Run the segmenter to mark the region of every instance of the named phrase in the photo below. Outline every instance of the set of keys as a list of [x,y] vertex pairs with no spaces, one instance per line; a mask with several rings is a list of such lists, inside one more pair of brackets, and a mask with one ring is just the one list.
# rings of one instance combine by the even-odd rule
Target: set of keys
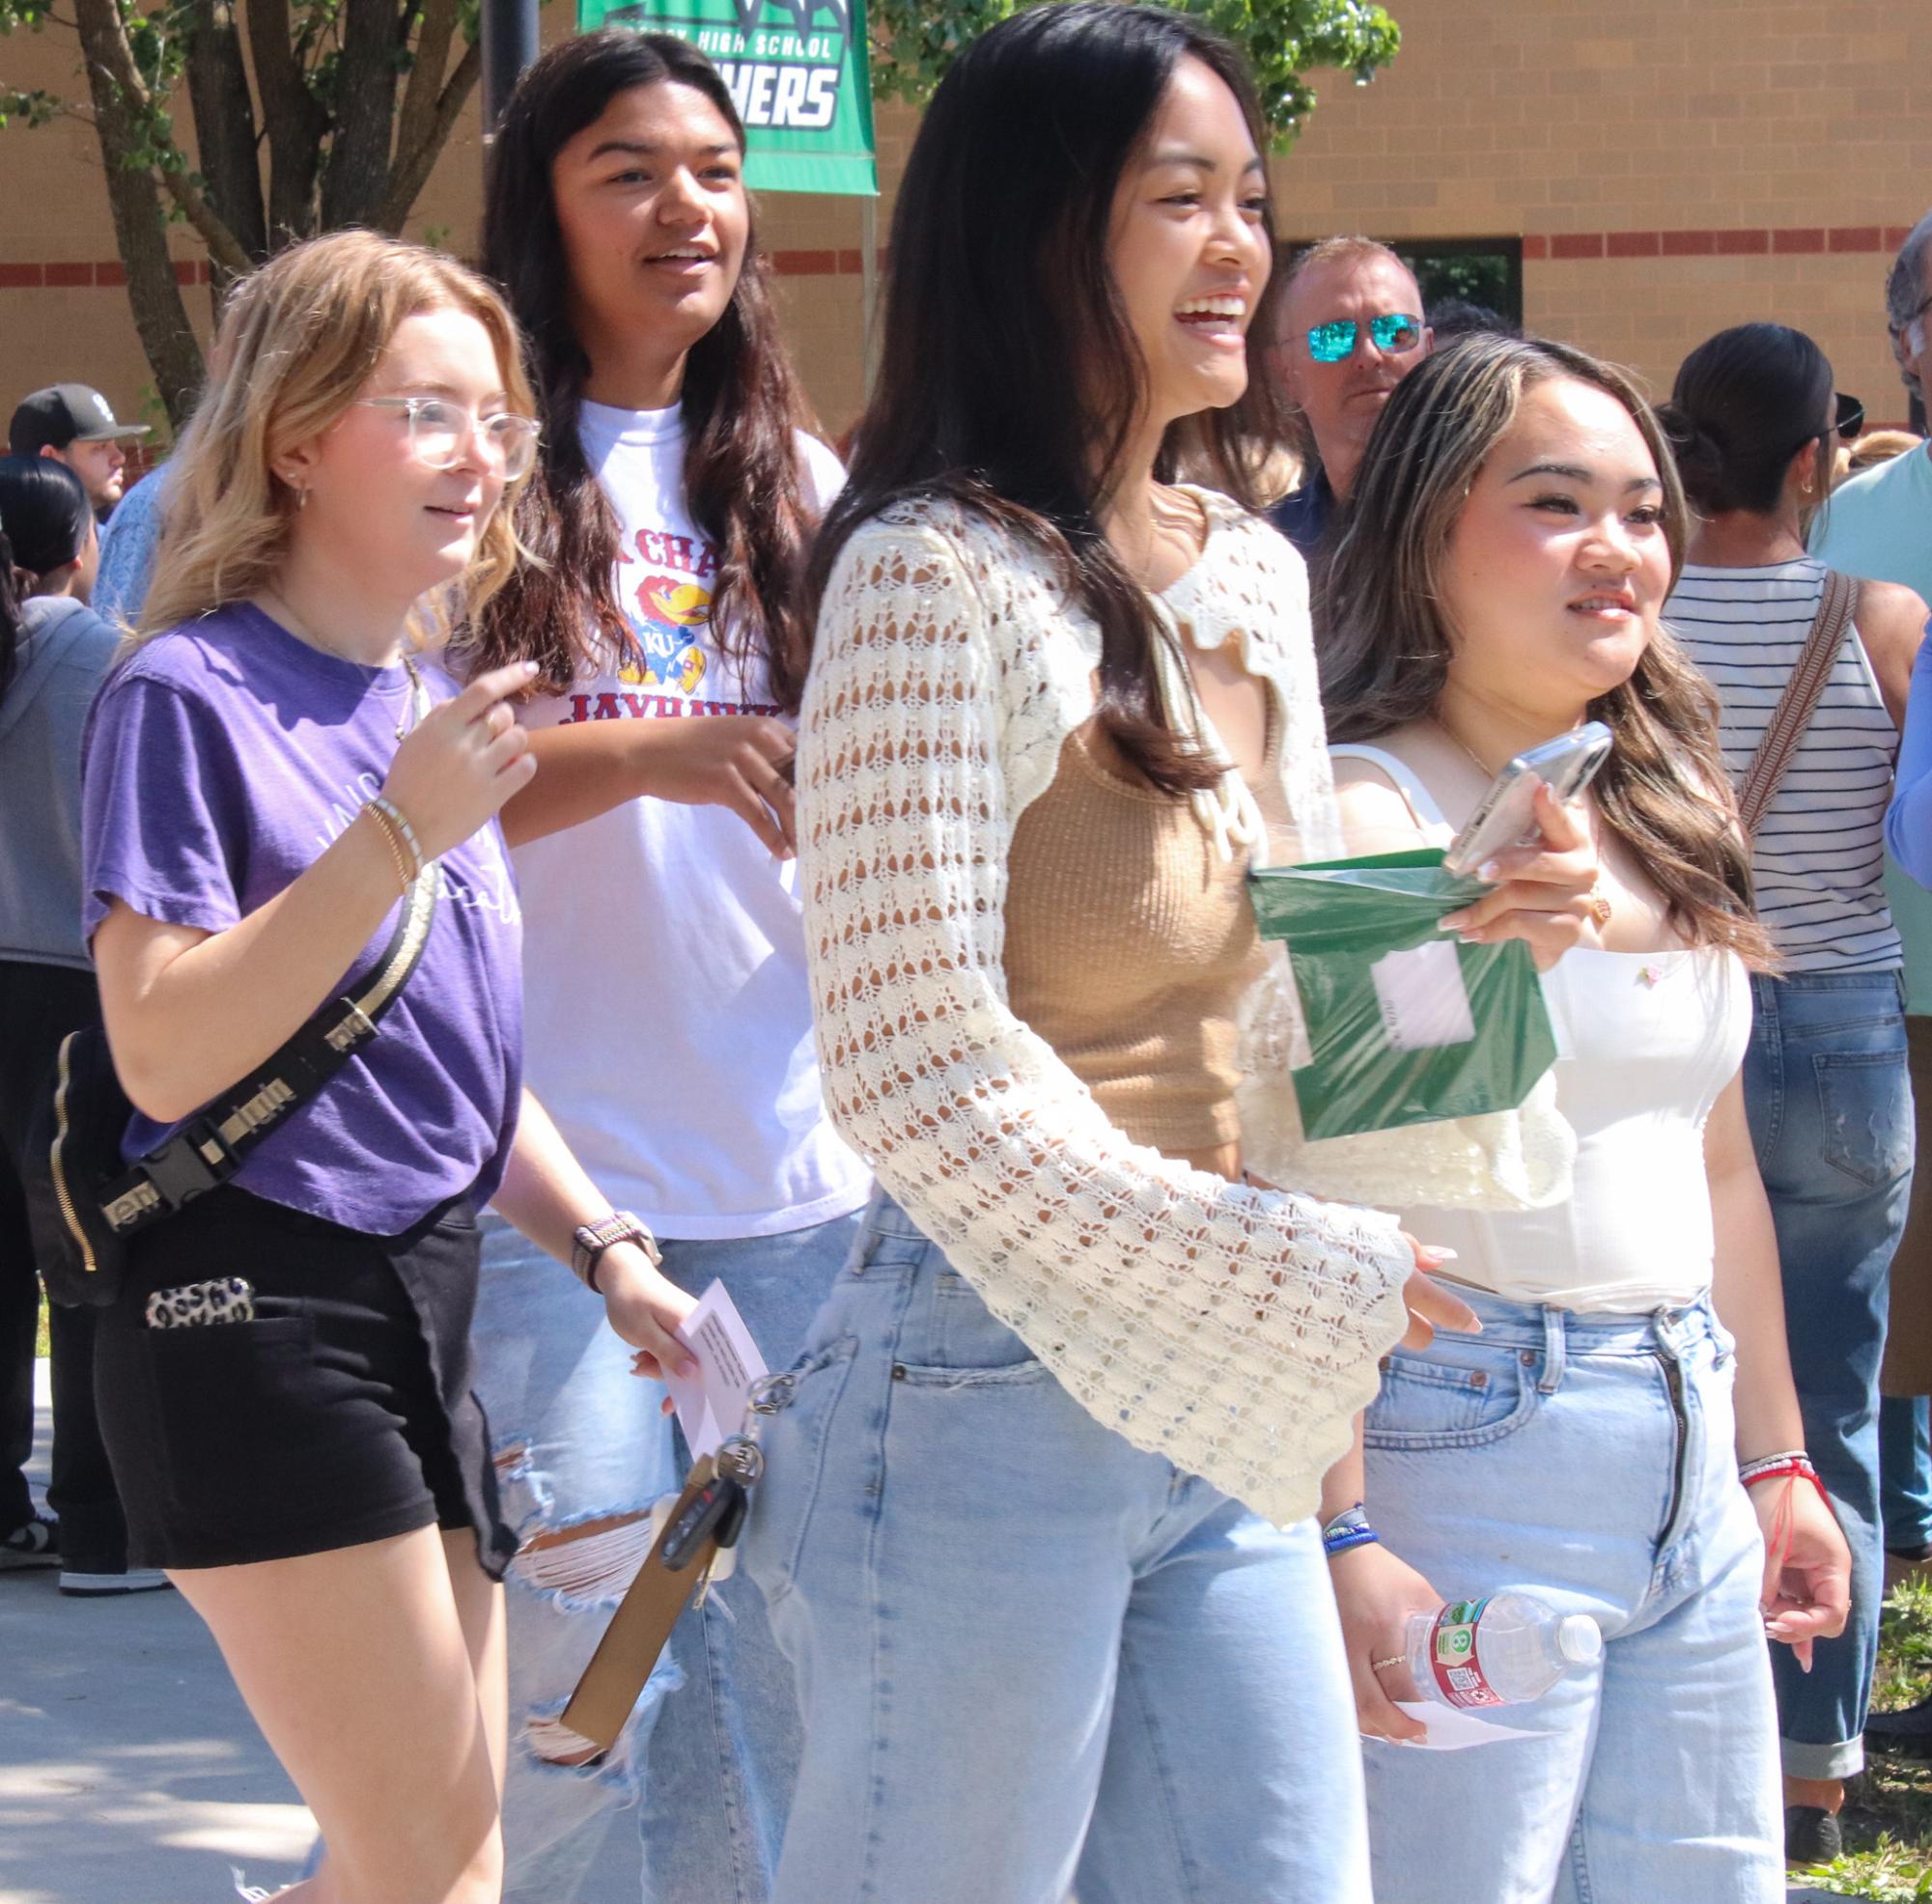
[[647,1558],[623,1599],[560,1718],[549,1728],[559,1746],[542,1754],[553,1762],[579,1765],[596,1762],[612,1748],[628,1721],[672,1629],[687,1603],[701,1606],[712,1584],[731,1574],[752,1490],[765,1472],[765,1457],[757,1442],[761,1417],[775,1414],[789,1403],[796,1378],[789,1374],[762,1377],[750,1386],[743,1427],[711,1454],[697,1459],[681,1494],[664,1498],[653,1510],[653,1535]]
[[735,1550],[748,1508],[749,1493],[764,1473],[764,1456],[754,1438],[742,1433],[725,1440],[712,1457],[712,1475],[694,1491],[671,1499],[672,1518],[657,1545],[658,1560],[667,1571],[681,1572],[693,1563],[709,1542],[715,1546],[712,1561],[697,1590],[700,1605],[712,1582],[728,1577],[735,1566]]

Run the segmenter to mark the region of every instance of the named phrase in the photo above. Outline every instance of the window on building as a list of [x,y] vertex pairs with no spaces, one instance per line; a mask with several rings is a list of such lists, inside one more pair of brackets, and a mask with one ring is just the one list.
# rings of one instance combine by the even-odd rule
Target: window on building
[[[1470,238],[1391,240],[1392,247],[1417,278],[1428,312],[1447,300],[1455,299],[1490,308],[1515,326],[1523,322],[1523,275],[1522,243],[1519,238]],[[1277,258],[1290,261],[1316,240],[1302,238],[1277,243]]]

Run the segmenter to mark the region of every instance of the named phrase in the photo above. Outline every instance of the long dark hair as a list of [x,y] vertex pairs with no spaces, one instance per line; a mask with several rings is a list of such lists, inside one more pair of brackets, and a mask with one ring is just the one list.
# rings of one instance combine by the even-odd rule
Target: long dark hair
[[[1456,635],[1442,605],[1441,574],[1451,534],[1482,464],[1513,424],[1526,392],[1551,379],[1572,378],[1609,393],[1631,414],[1659,470],[1673,585],[1683,562],[1688,512],[1662,429],[1625,374],[1566,345],[1474,332],[1434,354],[1404,378],[1376,424],[1321,583],[1319,658],[1329,735],[1335,741],[1366,741],[1435,714],[1448,678]],[[1716,698],[1666,630],[1660,628],[1629,680],[1590,702],[1587,715],[1610,726],[1616,742],[1591,791],[1606,826],[1631,848],[1665,900],[1670,923],[1696,943],[1730,947],[1761,966],[1771,963],[1771,943],[1754,916],[1750,858],[1719,743]]]
[[84,549],[93,513],[84,485],[73,471],[52,459],[35,456],[0,456],[0,701],[12,686],[18,664],[18,650],[24,632],[21,602],[43,575],[73,562]]
[[1722,330],[1695,349],[1679,367],[1670,401],[1658,413],[1675,452],[1680,476],[1692,506],[1705,516],[1740,511],[1767,517],[1778,510],[1791,460],[1808,443],[1815,448],[1814,490],[1821,498],[1829,491],[1833,450],[1829,418],[1834,393],[1834,370],[1822,350],[1806,334],[1779,323],[1754,322]]
[[0,523],[4,523],[12,549],[12,565],[32,581],[75,561],[84,549],[93,509],[83,483],[70,468],[47,457],[18,455],[0,457]]
[[[1080,0],[1033,8],[992,28],[956,61],[928,108],[903,181],[892,228],[879,378],[860,430],[848,483],[829,512],[813,559],[810,599],[817,604],[839,548],[860,523],[902,498],[948,498],[979,511],[1056,559],[1070,599],[1096,618],[1102,637],[1098,720],[1131,765],[1164,793],[1213,784],[1218,770],[1170,728],[1158,686],[1155,644],[1163,639],[1147,598],[1109,547],[1099,518],[1144,399],[1147,372],[1110,269],[1107,247],[1117,183],[1145,140],[1177,64],[1190,56],[1208,66],[1234,93],[1259,151],[1268,139],[1251,79],[1232,46],[1184,14],[1155,7]],[[1251,501],[1246,444],[1279,440],[1286,425],[1265,378],[1252,373],[1242,403],[1178,423],[1168,434],[1156,473],[1167,478],[1183,452],[1238,499]],[[1270,291],[1249,322],[1251,367],[1273,326]]]
[[[494,139],[486,192],[482,266],[503,286],[523,331],[544,431],[538,468],[518,509],[518,533],[533,557],[490,603],[470,638],[481,665],[534,658],[544,686],[560,690],[584,668],[611,656],[634,658],[636,643],[614,592],[620,527],[582,449],[577,428],[590,364],[569,320],[570,274],[550,183],[555,154],[624,92],[667,81],[692,87],[715,107],[743,150],[744,132],[729,91],[706,56],[676,37],[606,30],[569,40],[546,53],[519,79]],[[739,665],[763,655],[775,702],[796,713],[809,662],[811,620],[802,610],[798,592],[814,521],[801,484],[795,433],[810,416],[786,354],[754,229],[731,300],[716,324],[688,350],[681,401],[687,436],[684,474],[690,518],[719,552],[710,616],[714,637]]]

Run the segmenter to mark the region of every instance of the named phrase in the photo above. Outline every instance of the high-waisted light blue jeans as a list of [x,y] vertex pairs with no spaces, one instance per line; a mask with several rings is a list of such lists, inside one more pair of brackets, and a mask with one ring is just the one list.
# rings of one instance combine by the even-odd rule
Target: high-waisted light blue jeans
[[[487,1219],[474,1343],[476,1384],[490,1417],[506,1519],[525,1542],[506,1580],[511,1734],[504,1806],[507,1904],[560,1904],[576,1899],[620,1806],[638,1806],[643,1904],[764,1904],[782,1834],[799,1745],[791,1667],[771,1639],[759,1593],[740,1575],[680,1619],[625,1739],[601,1768],[572,1771],[542,1761],[529,1723],[558,1715],[642,1559],[651,1502],[681,1485],[687,1452],[659,1411],[663,1386],[630,1374],[631,1350],[604,1325],[602,1305],[559,1264],[494,1218]],[[802,1230],[745,1240],[664,1242],[664,1273],[691,1294],[723,1280],[770,1367],[789,1366],[857,1234],[855,1214]]]
[[1137,1450],[1084,1412],[890,1199],[877,1197],[858,1251],[813,1328],[788,1399],[764,1431],[769,1471],[754,1497],[742,1562],[767,1593],[773,1633],[798,1667],[805,1752],[773,1895],[778,1904],[1058,1904],[1076,1888],[1081,1904],[1368,1904],[1359,1755],[1333,1600],[1312,1523],[1283,1532],[1159,1456]]
[[1387,1547],[1452,1601],[1516,1588],[1600,1622],[1607,1645],[1600,1666],[1569,1676],[1540,1701],[1496,1709],[1482,1718],[1536,1736],[1442,1752],[1369,1740],[1364,1746],[1376,1904],[1778,1904],[1784,1894],[1776,1709],[1759,1608],[1764,1551],[1755,1514],[1737,1476],[1732,1405],[1733,1343],[1706,1303],[1655,1315],[1580,1316],[1457,1287],[1484,1323],[1479,1337],[1442,1331],[1424,1354],[1392,1354],[1365,1423],[1366,1509]]

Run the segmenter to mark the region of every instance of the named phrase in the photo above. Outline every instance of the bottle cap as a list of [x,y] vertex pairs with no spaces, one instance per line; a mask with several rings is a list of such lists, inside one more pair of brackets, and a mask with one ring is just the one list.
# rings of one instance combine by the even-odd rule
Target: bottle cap
[[1600,1628],[1590,1615],[1575,1614],[1564,1617],[1559,1623],[1557,1631],[1557,1647],[1563,1658],[1573,1666],[1593,1665],[1603,1654],[1603,1640]]

